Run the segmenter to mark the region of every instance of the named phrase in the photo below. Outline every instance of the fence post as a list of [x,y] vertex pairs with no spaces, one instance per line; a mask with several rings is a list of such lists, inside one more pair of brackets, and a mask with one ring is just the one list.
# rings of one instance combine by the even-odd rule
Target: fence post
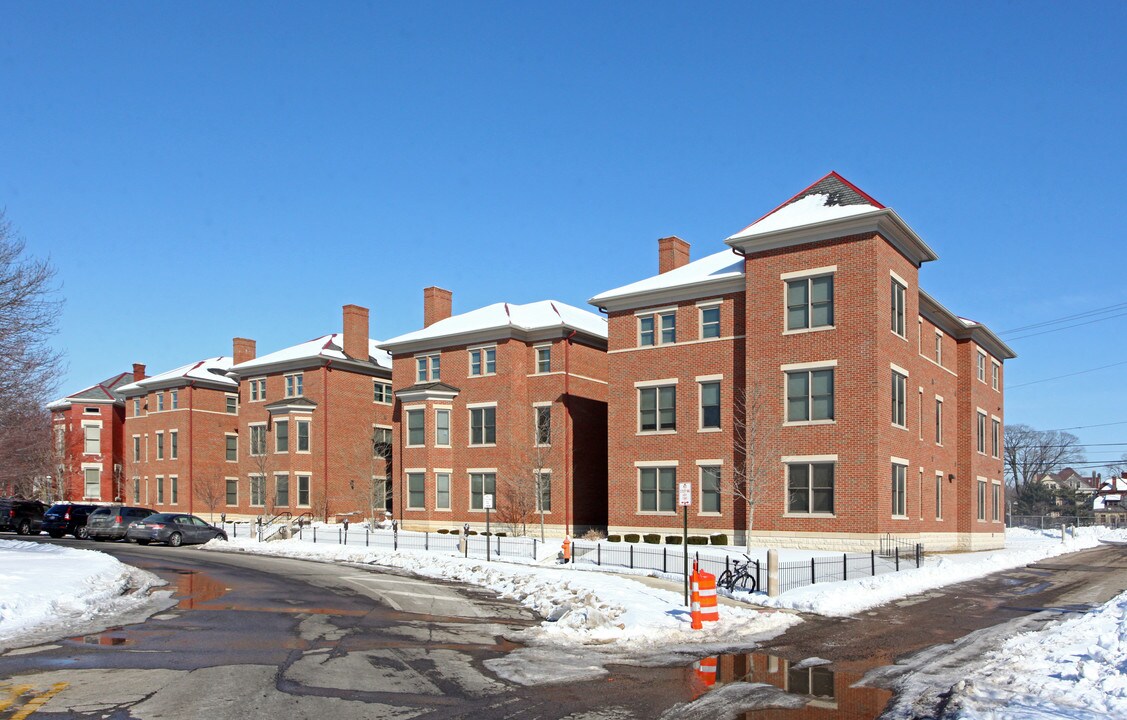
[[875,576],[875,557],[876,551],[871,549],[871,572],[872,576]]
[[596,544],[597,563],[595,563],[599,566],[601,566],[601,543]]
[[811,584],[816,584],[816,576],[815,559],[811,557],[811,567],[810,565],[811,573]]
[[[725,557],[725,572],[730,572],[730,556],[726,554]],[[758,583],[758,576],[757,578],[757,585]]]
[[501,554],[501,539],[499,535],[494,534],[496,541],[496,554],[499,558]]
[[663,559],[662,572],[665,573],[667,572],[667,546],[663,546],[662,549]]
[[755,564],[755,570],[756,586],[758,591],[763,591],[763,586],[761,583],[761,569],[760,562],[757,558],[754,562]]
[[768,549],[768,575],[767,592],[770,597],[775,597],[780,594],[778,550],[773,549]]
[[899,569],[899,548],[898,546],[894,548],[895,564],[895,569],[898,573]]
[[629,566],[632,570],[634,567],[634,549],[633,544],[629,544]]
[[917,570],[921,566],[922,548],[922,544],[918,543],[916,545],[916,564]]
[[313,527],[313,543],[315,543],[317,542],[316,531],[316,527]]
[[368,547],[369,545],[369,535],[370,531],[369,528],[365,528],[365,546]]
[[847,580],[848,570],[848,554],[843,552],[843,580]]
[[424,531],[424,550],[429,552],[429,531]]
[[533,538],[532,543],[532,558],[534,561],[537,557],[537,542],[536,538]]

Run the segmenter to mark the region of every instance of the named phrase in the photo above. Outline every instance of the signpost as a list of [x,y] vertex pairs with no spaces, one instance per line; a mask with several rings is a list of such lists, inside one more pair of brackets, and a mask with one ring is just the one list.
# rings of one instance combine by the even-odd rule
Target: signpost
[[678,504],[683,508],[683,536],[682,541],[685,602],[686,606],[690,605],[689,588],[687,533],[688,513],[689,506],[692,504],[692,486],[690,482],[682,482],[678,484]]
[[487,523],[486,528],[486,549],[487,561],[491,561],[490,553],[491,555],[490,545],[492,538],[490,531],[490,511],[493,507],[494,494],[483,494],[483,506],[486,512],[486,519]]

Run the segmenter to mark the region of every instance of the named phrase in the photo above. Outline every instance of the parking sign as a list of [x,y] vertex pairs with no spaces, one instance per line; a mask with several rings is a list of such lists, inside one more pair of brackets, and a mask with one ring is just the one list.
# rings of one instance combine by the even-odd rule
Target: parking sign
[[692,487],[690,482],[683,482],[678,484],[678,505],[687,507],[692,505]]

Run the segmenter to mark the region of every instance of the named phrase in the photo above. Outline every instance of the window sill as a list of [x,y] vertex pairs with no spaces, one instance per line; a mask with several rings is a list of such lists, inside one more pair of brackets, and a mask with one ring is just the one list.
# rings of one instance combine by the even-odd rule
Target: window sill
[[821,326],[808,328],[788,329],[783,331],[782,335],[798,335],[837,329],[835,325],[828,325],[826,326]]
[[639,510],[638,513],[640,515],[653,516],[664,516],[677,517],[677,510],[665,511],[645,511]]
[[496,443],[481,443],[477,444],[471,443],[466,447],[471,448],[493,448],[497,447]]
[[445,512],[447,513],[452,512],[452,508],[441,508],[437,507],[433,510],[436,512]]
[[907,431],[909,430],[908,426],[904,425],[899,425],[895,423],[891,423],[891,426],[895,429],[901,430],[903,431]]
[[721,517],[723,513],[717,512],[707,512],[701,511],[696,514],[702,517]]
[[409,444],[404,446],[406,450],[407,449],[424,448],[427,446],[423,444],[414,445]]
[[698,433],[718,433],[723,432],[723,429],[718,427],[717,428],[713,428],[698,428]]
[[892,520],[901,521],[906,521],[912,519],[908,516],[904,515],[892,515],[891,518]]
[[825,419],[821,420],[795,421],[785,421],[782,427],[820,426],[818,425],[832,425],[836,424],[836,419]]
[[388,401],[384,401],[374,400],[373,403],[374,404],[390,406],[394,403]]
[[497,376],[497,372],[492,373],[470,374],[467,375],[467,379],[471,379],[487,377],[493,377]]
[[676,428],[672,430],[668,430],[638,431],[635,435],[642,436],[676,435],[677,431]]
[[783,515],[784,518],[822,519],[832,519],[838,517],[833,513],[796,513],[788,512]]
[[894,336],[902,340],[907,343],[908,341],[908,337],[907,339],[906,334],[902,335],[901,334],[894,331],[890,330]]

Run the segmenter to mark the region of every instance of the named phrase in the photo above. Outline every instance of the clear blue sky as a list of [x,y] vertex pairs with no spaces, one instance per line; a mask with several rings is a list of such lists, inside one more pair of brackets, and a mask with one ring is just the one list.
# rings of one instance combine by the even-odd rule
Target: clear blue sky
[[[37,254],[51,254],[68,304],[57,341],[70,360],[61,391],[77,389],[142,361],[155,373],[204,357],[229,353],[232,336],[254,337],[263,353],[339,329],[342,303],[370,306],[373,337],[384,338],[421,327],[422,288],[433,283],[453,290],[455,313],[495,302],[555,298],[584,308],[587,297],[656,272],[656,238],[674,233],[693,243],[693,258],[722,249],[723,240],[832,168],[899,212],[941,256],[922,270],[923,286],[952,310],[1002,331],[1126,302],[1124,229],[1127,7],[1126,3],[806,3],[774,9],[743,3],[702,7],[657,3],[53,3],[8,1],[0,25],[0,204]],[[1011,342],[1021,357],[1008,365],[1007,420],[1054,428],[1120,423],[1076,431],[1086,443],[1127,441],[1127,365],[1024,387],[1020,384],[1123,361],[1123,316]],[[1098,461],[1127,451],[1125,445],[1089,452]]]

